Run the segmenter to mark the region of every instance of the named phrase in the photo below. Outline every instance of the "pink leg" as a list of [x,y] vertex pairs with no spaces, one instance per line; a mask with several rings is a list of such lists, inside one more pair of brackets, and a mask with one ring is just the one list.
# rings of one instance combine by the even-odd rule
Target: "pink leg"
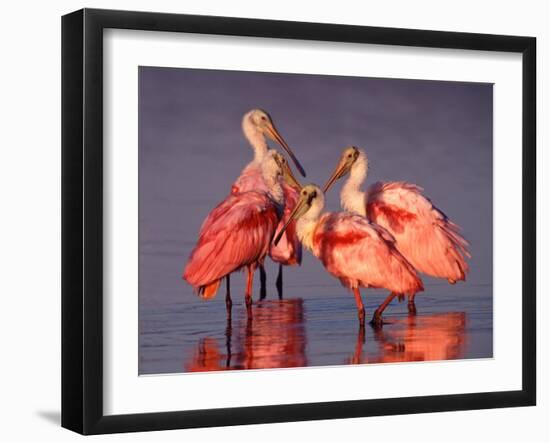
[[359,328],[355,349],[353,356],[351,359],[350,363],[355,364],[361,364],[363,359],[363,346],[365,342],[365,328],[363,323]]
[[372,318],[371,323],[375,326],[382,326],[383,322],[382,318],[382,314],[383,312],[397,294],[392,292],[389,295],[375,311]]
[[358,316],[360,324],[360,325],[364,325],[365,313],[364,305],[363,304],[360,293],[359,288],[354,288],[353,291],[355,298],[356,303],[358,312]]
[[253,278],[255,269],[255,265],[249,265],[247,268],[247,282],[245,296],[245,302],[247,307],[250,307],[252,304],[252,296]]

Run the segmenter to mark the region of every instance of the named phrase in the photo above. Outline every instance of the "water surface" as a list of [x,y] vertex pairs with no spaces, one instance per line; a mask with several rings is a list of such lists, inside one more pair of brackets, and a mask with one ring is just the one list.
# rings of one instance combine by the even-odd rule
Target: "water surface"
[[[481,358],[492,356],[492,305],[490,296],[479,294],[460,297],[417,295],[417,315],[408,314],[406,303],[393,302],[386,311],[385,319],[388,323],[381,328],[359,328],[353,296],[343,291],[340,295],[304,298],[268,299],[254,302],[251,317],[242,303],[234,304],[231,317],[227,315],[223,298],[208,302],[176,303],[161,307],[149,307],[141,310],[140,353],[140,374],[146,374],[295,367]],[[372,313],[378,303],[382,301],[383,295],[366,297],[367,314]]]

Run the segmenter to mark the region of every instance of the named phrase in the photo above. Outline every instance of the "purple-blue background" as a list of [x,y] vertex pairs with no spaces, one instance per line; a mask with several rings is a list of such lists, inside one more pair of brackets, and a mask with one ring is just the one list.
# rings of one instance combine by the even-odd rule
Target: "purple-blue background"
[[[468,318],[468,346],[462,358],[492,356],[492,84],[219,71],[142,67],[139,71],[140,339],[140,373],[181,372],[183,363],[202,336],[224,338],[225,315],[222,296],[208,304],[201,302],[181,278],[181,271],[194,244],[200,224],[210,209],[226,196],[232,183],[253,155],[240,129],[241,116],[251,108],[263,108],[271,114],[278,128],[308,172],[303,182],[324,183],[332,170],[343,147],[352,143],[366,150],[370,163],[368,183],[380,180],[404,180],[421,185],[432,201],[463,229],[463,234],[471,243],[471,272],[467,282],[451,286],[442,281],[425,278],[426,291],[417,297],[419,313],[465,311]],[[302,268],[285,268],[285,298],[303,299],[306,312],[313,312],[333,297],[338,306],[330,305],[319,321],[305,321],[307,365],[341,364],[343,359],[331,352],[347,352],[356,331],[356,314],[353,298],[326,272],[318,261],[306,251]],[[362,290],[369,312],[383,299],[384,291]],[[232,279],[234,299],[239,306],[242,302],[243,278],[238,275]],[[328,210],[339,210],[339,182],[327,196]],[[276,268],[268,264],[269,299],[275,299],[273,281]],[[402,306],[395,303],[387,309],[387,316],[404,314]],[[322,339],[326,333],[331,337],[329,354]],[[342,323],[335,326],[325,320],[341,317]]]

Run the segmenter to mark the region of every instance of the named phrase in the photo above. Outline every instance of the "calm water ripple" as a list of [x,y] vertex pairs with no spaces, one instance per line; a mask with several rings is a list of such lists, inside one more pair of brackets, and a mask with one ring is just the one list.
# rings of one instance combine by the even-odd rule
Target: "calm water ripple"
[[[222,298],[210,302],[178,303],[161,306],[142,306],[140,310],[140,374],[154,374],[190,372],[376,363],[384,363],[492,357],[492,299],[491,295],[443,296],[417,296],[418,315],[409,315],[405,303],[394,302],[387,310],[385,319],[388,323],[379,331],[368,326],[362,329],[358,326],[353,298],[346,294],[331,297],[293,298],[255,302],[250,318],[242,304],[236,303],[231,316],[227,316]],[[380,300],[366,295],[368,314],[373,312]]]

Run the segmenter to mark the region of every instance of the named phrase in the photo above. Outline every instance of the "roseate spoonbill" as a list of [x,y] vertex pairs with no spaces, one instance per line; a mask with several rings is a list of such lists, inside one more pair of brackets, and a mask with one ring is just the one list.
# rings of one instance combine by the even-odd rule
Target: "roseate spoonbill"
[[[282,208],[284,197],[279,178],[283,175],[281,155],[275,151],[269,151],[261,164],[262,176],[268,192],[248,191],[230,195],[211,211],[200,230],[198,241],[190,256],[183,273],[183,278],[196,289],[199,295],[206,299],[214,298],[223,278],[240,269],[247,269],[247,283],[245,297],[247,308],[252,304],[251,296],[254,270],[262,263],[269,250],[270,243],[282,214]],[[232,304],[229,290],[226,295],[226,305],[229,310]]]
[[[371,323],[377,326],[381,325],[383,311],[396,294],[412,294],[423,290],[422,283],[415,270],[396,248],[394,238],[383,228],[356,214],[345,212],[326,213],[321,214],[324,208],[324,195],[320,188],[315,185],[307,185],[301,190],[299,199],[294,210],[290,216],[289,221],[297,219],[296,228],[297,234],[304,247],[312,252],[322,263],[329,273],[340,280],[342,284],[353,291],[357,306],[360,325],[364,325],[365,312],[360,293],[359,287],[385,288],[392,292],[375,311]],[[275,245],[279,241],[285,227],[274,238]]]
[[[283,293],[283,266],[288,266],[301,265],[302,259],[302,245],[297,236],[295,226],[297,221],[291,221],[285,231],[278,245],[271,244],[269,254],[270,258],[275,262],[279,264],[279,268],[276,283],[279,299],[282,299]],[[277,230],[280,230],[288,221],[291,213],[297,203],[301,186],[294,177],[286,160],[282,156],[283,172],[283,177],[282,186],[284,197],[284,211]],[[265,298],[265,271],[263,267],[260,267],[260,273],[263,283],[262,288],[261,299]],[[291,182],[292,185],[286,184]]]
[[[244,115],[242,121],[242,130],[254,151],[254,158],[243,170],[232,186],[232,194],[246,191],[255,190],[267,191],[262,177],[260,165],[269,150],[266,137],[270,138],[280,144],[293,161],[300,173],[305,177],[305,171],[296,157],[275,126],[271,117],[266,111],[259,109],[253,109]],[[280,299],[282,296],[282,265],[289,266],[301,264],[301,245],[294,233],[293,226],[292,225],[278,247],[271,247],[270,258],[280,265],[276,283]],[[285,220],[297,201],[297,191],[283,181],[282,185],[285,198]],[[266,278],[264,266],[260,264],[261,298],[265,298],[266,292],[265,282]],[[285,167],[288,171],[289,167],[286,163]]]
[[[422,193],[423,189],[416,185],[403,182],[378,182],[369,187],[367,192],[361,191],[361,186],[368,176],[368,159],[365,152],[353,146],[344,149],[336,168],[324,187],[325,193],[334,182],[349,173],[349,177],[343,187],[340,196],[342,208],[362,216],[384,228],[392,234],[396,241],[396,246],[401,253],[418,271],[431,276],[444,279],[453,284],[460,280],[465,280],[469,268],[465,258],[470,258],[468,243],[459,233],[460,228],[454,223],[426,197]],[[409,294],[409,311],[415,312],[414,300],[415,294]]]

